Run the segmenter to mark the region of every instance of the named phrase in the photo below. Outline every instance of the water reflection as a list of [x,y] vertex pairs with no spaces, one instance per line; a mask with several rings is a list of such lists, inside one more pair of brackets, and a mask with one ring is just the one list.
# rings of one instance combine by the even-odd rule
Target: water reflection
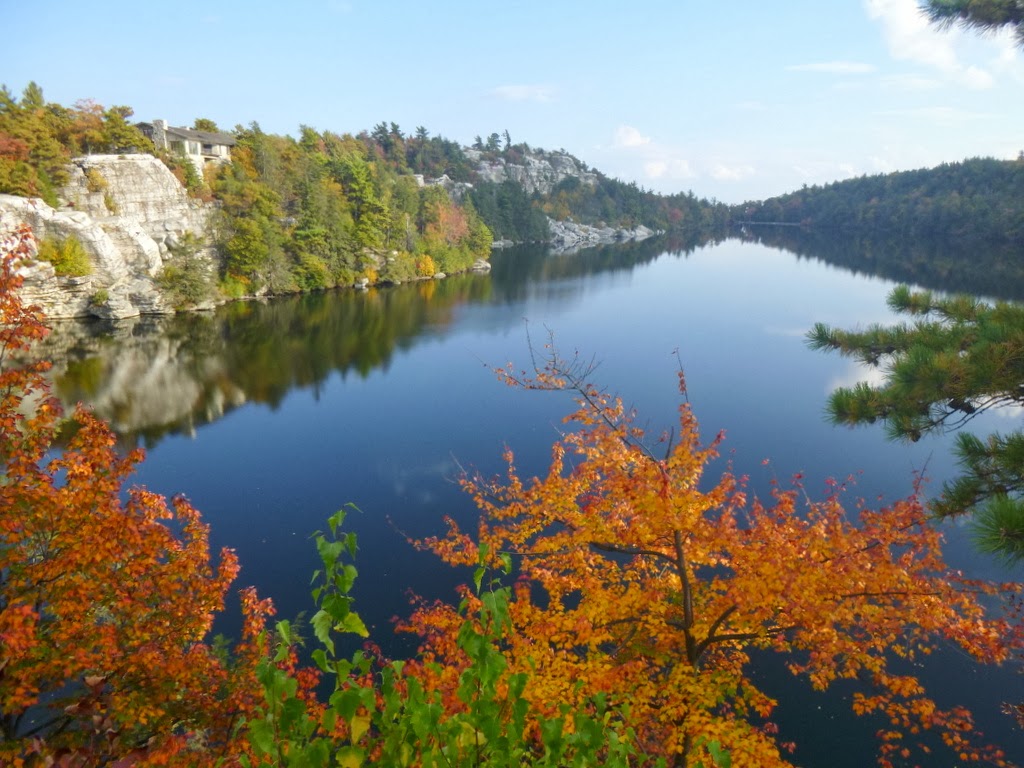
[[311,294],[258,302],[240,302],[224,306],[215,312],[132,319],[115,323],[57,322],[39,352],[53,363],[51,374],[57,395],[67,407],[82,400],[110,423],[126,445],[141,442],[152,445],[166,434],[193,432],[198,426],[215,420],[248,401],[276,407],[292,388],[316,388],[333,372],[364,377],[377,368],[386,368],[393,354],[451,323],[453,310],[463,303],[487,301],[492,283],[482,276],[464,275],[392,289]]
[[[363,377],[377,369],[386,369],[394,354],[445,332],[463,305],[510,305],[532,298],[569,307],[581,301],[592,283],[578,278],[629,272],[663,257],[684,257],[721,240],[695,236],[689,239],[667,238],[596,247],[570,254],[552,254],[542,247],[519,247],[496,253],[490,275],[460,275],[441,280],[361,292],[323,293],[225,305],[215,312],[131,319],[112,324],[57,322],[40,353],[54,364],[52,375],[56,392],[66,406],[85,401],[113,426],[125,444],[153,445],[167,434],[190,434],[248,401],[276,407],[291,389],[318,388],[332,372]],[[933,242],[916,242],[899,248],[895,242],[837,239],[795,228],[759,227],[746,229],[743,237],[857,274],[870,274],[947,291],[961,290],[1008,299],[1024,299],[1024,260],[1002,251],[984,250],[972,252],[973,261],[951,246]],[[480,330],[494,330],[507,324],[503,312],[475,314],[472,321]],[[805,328],[785,330],[801,336]]]
[[1014,301],[1024,300],[1024,256],[1022,248],[981,242],[918,238],[910,240],[897,234],[890,236],[838,236],[833,232],[790,227],[750,225],[743,229],[744,239],[840,267],[854,274],[863,274],[949,293],[957,292]]
[[[511,304],[537,289],[553,294],[549,297],[569,305],[581,297],[581,276],[632,270],[668,252],[685,256],[706,243],[706,239],[658,240],[597,247],[571,254],[552,255],[542,247],[519,247],[497,254],[491,275],[458,275],[439,280],[365,291],[328,292],[225,305],[214,312],[128,319],[117,323],[57,322],[39,353],[54,364],[51,374],[56,393],[66,407],[84,401],[113,426],[123,443],[152,446],[167,434],[189,434],[249,401],[276,407],[292,388],[318,388],[332,372],[363,377],[377,369],[386,369],[394,353],[442,333],[452,322],[458,307],[468,304]],[[487,325],[486,315],[475,321]]]
[[[58,321],[39,353],[52,362],[55,391],[66,407],[84,401],[110,423],[126,445],[154,445],[167,434],[192,434],[200,426],[216,420],[245,403],[263,403],[275,409],[289,391],[298,388],[318,389],[331,373],[365,377],[378,368],[386,370],[395,353],[445,333],[464,305],[507,306],[531,299],[568,308],[583,301],[595,282],[579,278],[628,273],[661,258],[684,257],[721,240],[695,236],[689,239],[662,238],[592,248],[574,253],[553,254],[540,247],[518,247],[495,254],[491,275],[459,275],[440,280],[366,291],[329,292],[226,305],[215,312],[129,319],[113,324]],[[744,230],[744,238],[860,274],[871,274],[945,291],[963,291],[1009,299],[1024,299],[1024,259],[1003,251],[981,249],[967,258],[961,250],[936,242],[917,242],[898,248],[896,242],[833,238],[791,227],[755,227]],[[474,313],[471,322],[479,330],[499,330],[508,323],[503,311]],[[779,332],[802,335],[806,328],[786,328]],[[848,375],[862,379],[866,372],[850,370]]]

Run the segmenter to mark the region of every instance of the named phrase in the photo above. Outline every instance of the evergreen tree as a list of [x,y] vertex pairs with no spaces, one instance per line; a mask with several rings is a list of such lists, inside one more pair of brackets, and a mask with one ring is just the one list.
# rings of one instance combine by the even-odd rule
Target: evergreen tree
[[1024,4],[1017,0],[926,0],[922,7],[932,22],[944,26],[959,25],[984,32],[991,32],[1007,26],[1012,28],[1020,45],[1024,46]]
[[[915,441],[925,435],[958,429],[983,412],[999,407],[1024,405],[1024,306],[1004,303],[987,304],[965,296],[939,297],[927,292],[913,292],[903,285],[892,292],[888,303],[893,310],[915,318],[914,324],[876,325],[862,331],[840,331],[819,323],[808,335],[808,343],[813,349],[832,350],[884,371],[885,382],[877,388],[865,383],[834,391],[827,409],[834,423],[852,425],[885,421],[891,438]],[[1013,561],[1024,561],[1024,431],[1018,430],[1004,436],[996,433],[983,440],[969,433],[959,433],[956,448],[964,474],[944,486],[942,496],[932,504],[933,512],[944,517],[974,512],[973,528],[980,548]]]

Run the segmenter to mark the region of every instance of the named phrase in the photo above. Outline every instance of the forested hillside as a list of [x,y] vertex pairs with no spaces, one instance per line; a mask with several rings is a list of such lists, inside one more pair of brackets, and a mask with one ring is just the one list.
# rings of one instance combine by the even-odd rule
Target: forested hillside
[[[358,137],[371,147],[377,158],[388,163],[395,172],[420,174],[429,179],[446,175],[452,182],[469,184],[466,197],[496,237],[521,242],[546,240],[548,236],[546,217],[592,225],[632,228],[641,225],[656,230],[686,230],[720,228],[728,223],[730,212],[727,205],[694,196],[692,192],[662,195],[605,175],[563,150],[551,152],[522,143],[513,144],[508,132],[491,134],[485,142],[478,136],[472,148],[463,149],[456,143],[437,136],[431,137],[422,125],[407,137],[396,123],[382,123]],[[572,169],[549,189],[532,189],[531,167],[548,164]],[[526,184],[482,174],[481,169],[489,165],[499,165],[509,169],[509,176],[527,176]]]
[[821,186],[809,187],[761,202],[747,203],[733,209],[734,221],[799,224],[819,230],[833,230],[891,237],[967,240],[1016,244],[1024,244],[1024,158],[1023,154],[1015,160],[1009,161],[981,158],[943,164],[935,168],[861,177]]
[[[45,101],[42,90],[33,82],[18,99],[5,89],[0,90],[0,193],[40,198],[57,208],[71,158],[90,153],[150,153],[159,155],[195,198],[219,201],[220,213],[212,239],[220,258],[219,289],[228,295],[290,292],[361,283],[394,282],[468,269],[477,259],[488,257],[493,237],[519,242],[549,240],[548,218],[612,227],[689,230],[725,227],[729,212],[727,206],[698,199],[690,193],[666,197],[600,174],[564,152],[550,153],[511,142],[506,131],[503,147],[495,134],[471,152],[421,126],[408,136],[397,124],[384,122],[354,135],[301,126],[298,138],[265,133],[256,122],[233,128],[232,164],[208,167],[202,176],[189,161],[157,149],[130,121],[134,112],[129,106],[104,107],[86,100],[69,107]],[[572,170],[557,175],[557,184],[531,191],[510,178],[481,175],[481,164],[498,164],[528,175],[525,167],[549,166],[549,162]],[[211,287],[175,274],[173,287],[181,304],[199,303]],[[210,120],[197,117],[193,127],[207,131],[222,131]],[[582,167],[586,182],[571,174]]]

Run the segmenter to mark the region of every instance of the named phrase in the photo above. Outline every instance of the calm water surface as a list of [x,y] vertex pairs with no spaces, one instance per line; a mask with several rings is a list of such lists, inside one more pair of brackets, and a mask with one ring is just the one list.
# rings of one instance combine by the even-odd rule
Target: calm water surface
[[[692,402],[707,439],[725,430],[724,456],[764,496],[772,479],[803,473],[811,493],[824,492],[824,479],[857,476],[856,496],[892,499],[909,494],[914,473],[925,471],[935,488],[954,471],[948,439],[924,440],[913,446],[887,443],[880,427],[851,430],[829,426],[821,415],[828,391],[865,375],[845,360],[807,350],[802,336],[816,320],[847,327],[891,319],[884,302],[892,284],[751,243],[730,241],[688,252],[666,252],[657,244],[550,256],[538,251],[496,252],[493,273],[358,294],[348,292],[226,307],[212,315],[138,324],[106,337],[71,327],[53,339],[59,387],[66,399],[92,401],[129,441],[151,446],[139,481],[159,493],[187,495],[211,523],[213,545],[235,547],[243,565],[240,584],[255,584],[287,618],[309,607],[307,587],[315,556],[308,538],[334,510],[351,501],[362,510],[348,519],[360,540],[357,606],[383,645],[401,654],[409,642],[389,639],[391,617],[408,613],[408,591],[445,598],[463,577],[411,548],[404,537],[442,533],[444,515],[471,522],[475,510],[453,482],[461,466],[498,473],[504,445],[514,449],[522,473],[542,473],[570,401],[560,394],[514,391],[497,382],[487,365],[529,365],[529,340],[542,344],[550,331],[560,351],[600,362],[595,379],[636,406],[652,431],[672,425],[678,400],[675,373],[682,362]],[[812,694],[768,659],[757,677],[780,700],[781,739],[797,741],[796,763],[816,767],[873,765],[875,721],[852,718],[843,692],[828,697]],[[958,654],[947,654],[926,672],[938,698],[968,703],[994,739],[1024,761],[1024,739],[998,711],[1002,701],[1021,697],[1020,676],[1008,670],[980,670]],[[949,528],[948,560],[980,576],[1007,580],[1014,575],[972,553],[959,528]],[[982,428],[1011,423],[994,416]]]

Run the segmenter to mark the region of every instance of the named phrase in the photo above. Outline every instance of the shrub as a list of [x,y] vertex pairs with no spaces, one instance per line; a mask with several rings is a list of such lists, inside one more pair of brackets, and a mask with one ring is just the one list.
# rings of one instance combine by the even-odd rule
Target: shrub
[[209,191],[206,186],[203,176],[189,159],[167,152],[162,152],[157,156],[169,169],[187,191],[190,197],[197,198],[208,196]]
[[176,309],[182,309],[199,305],[212,298],[215,291],[213,277],[208,265],[198,255],[201,245],[200,240],[190,232],[186,232],[182,237],[179,244],[171,250],[173,256],[165,265],[157,281],[159,286],[165,291]]
[[304,291],[324,289],[333,285],[332,277],[327,264],[319,257],[313,254],[305,253],[300,253],[293,269],[294,278],[299,288]]
[[229,299],[240,299],[248,295],[250,291],[250,283],[244,278],[234,274],[226,274],[219,283],[219,289],[222,295]]
[[90,275],[93,271],[91,259],[80,241],[72,235],[62,240],[48,235],[38,243],[38,258],[51,263],[57,275],[64,277],[74,277]]
[[437,269],[433,259],[428,255],[424,255],[416,262],[416,271],[418,276],[423,277],[432,277],[437,271]]
[[93,167],[85,170],[86,186],[87,190],[91,193],[104,192],[108,189],[109,184],[107,180],[99,170]]

